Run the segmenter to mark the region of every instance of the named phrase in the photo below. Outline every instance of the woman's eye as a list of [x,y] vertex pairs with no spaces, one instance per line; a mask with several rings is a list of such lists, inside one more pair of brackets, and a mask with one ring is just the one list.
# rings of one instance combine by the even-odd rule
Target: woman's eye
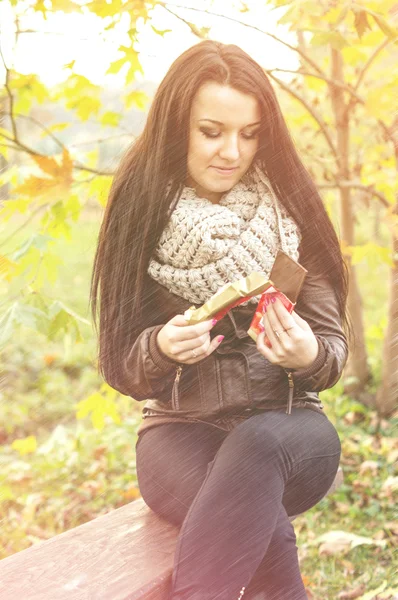
[[218,132],[201,129],[201,133],[205,135],[205,137],[212,138],[216,138],[221,134]]
[[257,131],[249,134],[242,134],[242,136],[246,139],[253,139],[257,137],[258,137],[259,132]]

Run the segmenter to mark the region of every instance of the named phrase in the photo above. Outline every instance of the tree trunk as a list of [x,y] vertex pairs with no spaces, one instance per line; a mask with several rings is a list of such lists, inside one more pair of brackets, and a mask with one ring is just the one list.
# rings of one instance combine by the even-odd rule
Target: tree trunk
[[[355,268],[347,258],[347,264],[350,276],[348,300],[348,310],[355,335],[355,343],[351,349],[349,359],[344,374],[346,380],[345,392],[357,396],[362,392],[371,377],[367,359],[364,331],[362,302],[357,280]],[[349,118],[342,88],[330,84],[331,101],[335,119],[336,126],[338,161],[338,179],[344,181],[350,180],[349,157]],[[355,245],[354,224],[351,201],[351,190],[347,188],[340,188],[342,241],[350,246]],[[331,78],[344,83],[343,70],[343,60],[340,51],[331,48]]]
[[[377,411],[382,416],[391,416],[398,407],[398,241],[397,226],[394,226],[392,238],[393,250],[393,257],[394,265],[391,272],[389,301],[388,316],[388,323],[384,343],[382,369],[382,381],[377,393],[376,400]],[[398,119],[396,119],[391,128],[392,138],[394,142],[396,166],[398,172]],[[394,215],[398,215],[398,199],[394,211]]]
[[[7,109],[7,102],[5,97],[0,98],[0,127],[5,128],[6,126],[6,120],[5,113]],[[9,184],[5,184],[0,186],[0,209],[3,205],[7,199],[9,194]],[[8,166],[7,161],[1,152],[0,155],[0,173],[4,172]]]

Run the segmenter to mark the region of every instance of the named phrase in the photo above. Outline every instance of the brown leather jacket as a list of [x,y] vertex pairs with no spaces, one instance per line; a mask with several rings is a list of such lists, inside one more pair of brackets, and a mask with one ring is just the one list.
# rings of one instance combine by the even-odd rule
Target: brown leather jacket
[[193,304],[171,293],[164,287],[148,277],[146,284],[145,315],[139,334],[116,375],[105,378],[112,387],[138,401],[147,400],[143,410],[144,421],[160,421],[154,417],[168,417],[167,421],[174,420],[204,421],[216,424],[233,415],[249,415],[258,410],[287,408],[286,412],[290,413],[290,406],[310,408],[323,412],[318,392],[331,387],[339,380],[348,355],[347,341],[342,329],[335,292],[327,279],[313,276],[307,264],[309,271],[295,307],[296,312],[309,323],[318,341],[319,349],[317,358],[310,367],[289,372],[283,368],[269,363],[258,351],[255,343],[247,333],[254,313],[254,306],[233,308],[211,331],[212,337],[222,334],[225,338],[218,348],[208,357],[193,365],[180,365],[163,354],[157,344],[157,333],[175,314],[181,314]]

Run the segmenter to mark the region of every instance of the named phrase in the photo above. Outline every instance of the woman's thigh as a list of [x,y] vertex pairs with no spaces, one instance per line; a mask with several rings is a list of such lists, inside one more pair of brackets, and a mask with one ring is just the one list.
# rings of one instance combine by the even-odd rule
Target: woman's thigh
[[138,482],[141,494],[146,504],[158,514],[176,525],[181,525],[192,502],[200,488],[207,474],[208,469],[218,450],[228,433],[217,429],[210,425],[199,423],[180,423],[176,422],[160,425],[150,429],[140,436],[136,446],[136,461]]
[[247,468],[255,471],[259,489],[267,489],[270,468],[276,467],[283,482],[283,493],[282,502],[289,516],[296,515],[312,507],[326,494],[334,479],[339,465],[341,446],[339,437],[335,428],[327,416],[308,409],[294,408],[289,416],[282,410],[267,411],[262,414],[254,416],[240,424],[231,432],[223,443],[216,460],[222,459],[224,465],[228,460],[240,465],[241,473]]
[[292,440],[292,447],[294,447],[294,468],[285,487],[283,498],[283,503],[289,515],[298,514],[308,510],[320,501],[326,494],[334,480],[338,469],[341,455],[341,443],[337,432],[334,426],[326,416],[307,409],[295,409],[301,414],[295,430],[295,436]]

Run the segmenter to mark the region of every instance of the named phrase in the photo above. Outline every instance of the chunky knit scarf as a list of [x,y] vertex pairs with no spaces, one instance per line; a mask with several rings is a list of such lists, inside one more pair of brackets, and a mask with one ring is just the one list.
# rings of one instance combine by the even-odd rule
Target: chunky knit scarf
[[[269,276],[278,249],[282,250],[294,259],[298,260],[298,251],[301,235],[297,225],[278,200],[267,177],[255,163],[234,187],[222,196],[218,204],[198,196],[193,188],[185,187],[175,209],[172,213],[149,264],[148,274],[171,292],[197,305],[203,304],[225,284],[244,278],[254,271]],[[256,296],[242,304],[257,303],[261,296]]]

